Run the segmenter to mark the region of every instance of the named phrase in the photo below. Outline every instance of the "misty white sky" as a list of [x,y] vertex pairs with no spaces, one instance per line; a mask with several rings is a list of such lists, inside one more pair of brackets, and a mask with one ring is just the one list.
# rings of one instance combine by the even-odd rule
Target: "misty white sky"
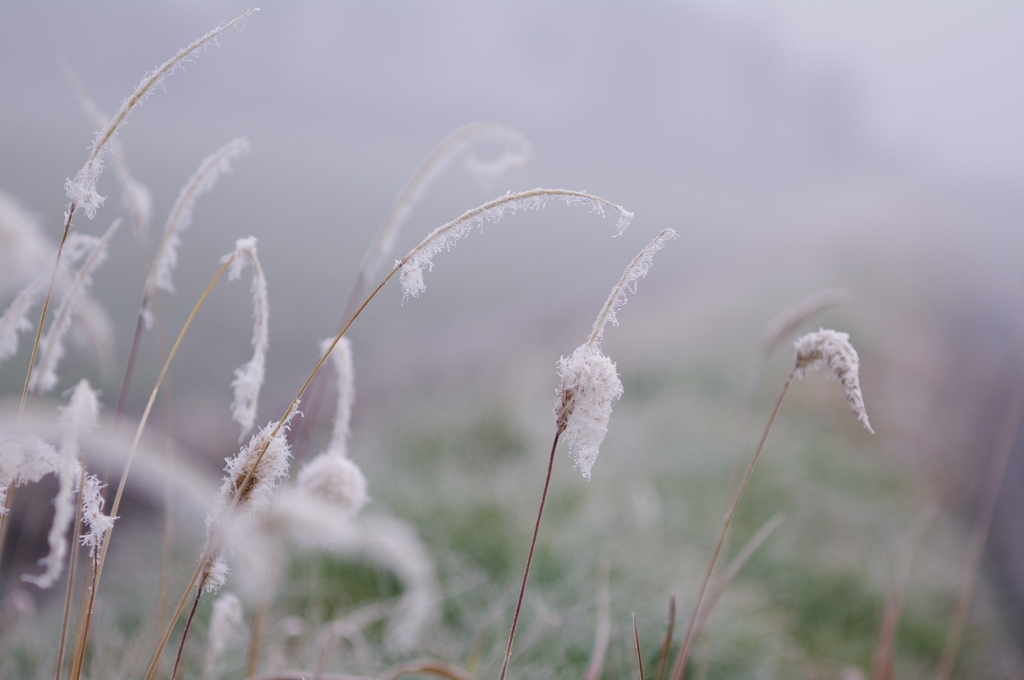
[[767,2],[705,2],[709,9],[764,27],[790,55],[810,69],[827,63],[849,71],[866,98],[867,118],[873,131],[902,151],[917,154],[949,171],[976,172],[1024,182],[1024,2],[1009,0],[966,1],[886,0],[846,0],[822,2],[811,0],[771,0]]

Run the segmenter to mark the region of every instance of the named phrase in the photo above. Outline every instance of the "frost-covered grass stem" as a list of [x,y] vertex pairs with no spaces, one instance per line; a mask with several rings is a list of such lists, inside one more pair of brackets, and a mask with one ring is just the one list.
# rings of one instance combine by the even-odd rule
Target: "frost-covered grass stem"
[[501,670],[499,676],[499,680],[504,680],[506,675],[511,656],[514,639],[524,597],[529,574],[535,550],[539,529],[552,475],[555,453],[562,430],[557,430],[552,445],[542,494],[526,564],[514,614],[506,650]]

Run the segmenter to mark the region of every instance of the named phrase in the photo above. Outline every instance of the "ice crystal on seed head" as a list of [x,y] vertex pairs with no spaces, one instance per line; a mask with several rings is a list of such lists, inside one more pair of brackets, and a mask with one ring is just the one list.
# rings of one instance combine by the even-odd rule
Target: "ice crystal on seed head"
[[588,480],[601,443],[606,435],[613,404],[623,395],[623,388],[616,371],[615,364],[595,346],[584,344],[579,347],[568,357],[562,357],[558,364],[561,381],[555,401],[556,425],[559,433],[564,433],[570,452],[574,456],[576,465]]
[[837,380],[843,385],[847,400],[851,408],[868,431],[874,433],[867,416],[859,383],[859,356],[849,341],[849,334],[830,330],[820,329],[795,340],[796,355],[794,369],[794,378],[799,379],[805,376],[809,371],[820,368],[826,372],[828,377]]

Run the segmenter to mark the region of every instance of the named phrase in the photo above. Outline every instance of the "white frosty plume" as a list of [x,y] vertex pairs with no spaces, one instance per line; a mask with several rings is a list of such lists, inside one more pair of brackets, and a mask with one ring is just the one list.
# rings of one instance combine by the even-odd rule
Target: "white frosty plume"
[[859,357],[849,340],[849,334],[830,330],[820,329],[795,340],[796,356],[794,370],[794,378],[799,379],[805,376],[807,372],[819,368],[825,371],[828,377],[837,380],[843,385],[847,401],[860,421],[868,431],[874,433],[867,416],[859,383]]
[[601,444],[606,434],[613,404],[623,395],[623,388],[614,364],[600,349],[606,322],[617,324],[616,313],[626,302],[626,291],[635,292],[636,282],[648,272],[654,255],[667,241],[677,237],[676,231],[669,229],[663,231],[634,258],[612,291],[598,316],[589,340],[578,348],[568,357],[562,357],[557,365],[561,382],[556,395],[555,410],[557,431],[564,434],[568,447],[584,477],[589,478]]
[[59,462],[56,469],[59,479],[59,489],[54,501],[55,513],[48,537],[50,553],[39,562],[46,567],[44,573],[38,576],[23,576],[23,579],[42,588],[49,588],[61,574],[67,550],[66,533],[73,519],[75,510],[74,497],[81,475],[81,467],[79,462],[80,440],[87,432],[95,427],[98,421],[99,403],[97,395],[86,380],[82,380],[75,388],[67,407],[62,409],[61,422],[64,431],[60,447]]
[[232,418],[241,425],[240,442],[252,430],[255,420],[259,396],[265,375],[266,354],[268,346],[268,304],[266,279],[257,255],[255,237],[246,237],[238,240],[234,251],[224,256],[220,262],[224,263],[230,261],[229,280],[239,279],[247,261],[252,264],[253,272],[252,286],[254,326],[252,343],[255,353],[250,361],[235,370],[235,377],[231,384],[235,395],[232,404]]

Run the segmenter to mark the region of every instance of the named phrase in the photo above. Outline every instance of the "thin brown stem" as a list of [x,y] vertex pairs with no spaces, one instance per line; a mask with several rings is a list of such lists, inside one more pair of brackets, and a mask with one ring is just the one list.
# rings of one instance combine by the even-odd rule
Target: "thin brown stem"
[[126,403],[128,391],[140,341],[144,325],[144,320],[141,312],[138,316],[136,327],[128,357],[119,393],[114,415],[114,424],[117,425],[124,410]]
[[[116,517],[129,473],[143,431],[162,383],[166,376],[174,356],[196,315],[214,286],[229,266],[233,258],[224,262],[206,288],[193,308],[165,361],[150,396],[136,432],[111,508],[110,515]],[[110,544],[113,526],[106,533],[97,563],[93,588],[94,592],[98,583]],[[87,638],[89,630],[89,618],[87,615],[83,636]],[[195,582],[195,576],[186,591],[186,598]],[[164,645],[169,634],[164,637]],[[90,613],[92,600],[90,597]],[[181,615],[179,609],[176,615]]]
[[714,582],[707,596],[695,627],[694,636],[698,635],[704,628],[711,616],[717,603],[739,571],[753,554],[768,537],[785,519],[784,514],[778,513],[767,521],[741,549],[737,555],[728,565],[723,572]]
[[893,680],[894,653],[895,641],[905,593],[909,580],[913,558],[922,535],[934,517],[934,507],[929,507],[919,513],[901,547],[894,570],[892,588],[886,598],[879,632],[874,655],[874,668],[871,676],[872,680]]
[[775,403],[756,449],[746,469],[740,485],[728,510],[710,559],[689,619],[686,633],[671,674],[671,680],[682,680],[696,632],[696,626],[707,588],[710,582],[732,520],[751,475],[785,395],[796,373],[791,372],[786,381]]
[[662,680],[663,678],[671,646],[671,643],[674,631],[674,626],[676,615],[676,600],[674,595],[671,595],[669,601],[668,618],[666,632],[661,650],[659,655],[659,659],[655,675],[656,680]]
[[85,611],[77,644],[75,657],[72,667],[71,680],[79,680],[82,671],[87,641],[95,600],[100,571],[99,561],[95,556],[92,561],[93,565],[91,583],[88,600],[85,606]]
[[45,320],[56,279],[65,243],[68,235],[71,222],[77,205],[73,201],[69,207],[64,226],[51,279],[44,300],[30,359],[25,383],[19,409],[19,419],[23,413],[29,394],[29,388]]
[[200,586],[197,590],[190,612],[186,620],[179,645],[176,653],[171,675],[169,680],[175,680],[179,667],[186,639],[200,600],[203,589]]
[[510,660],[514,638],[523,601],[528,578],[539,532],[540,525],[552,474],[555,452],[562,430],[558,430],[555,435],[551,449],[544,486],[533,533],[523,578],[515,610],[503,663],[498,680],[504,680]]
[[639,680],[644,680],[644,671],[641,647],[635,612],[632,616],[632,620],[636,655],[639,672]]
[[935,675],[936,680],[945,680],[951,676],[966,622],[981,560],[994,514],[996,504],[1019,427],[1024,416],[1024,381],[1017,386],[1008,406],[996,444],[994,453],[990,459],[975,521],[971,532],[958,586],[956,603],[947,632],[938,668]]

